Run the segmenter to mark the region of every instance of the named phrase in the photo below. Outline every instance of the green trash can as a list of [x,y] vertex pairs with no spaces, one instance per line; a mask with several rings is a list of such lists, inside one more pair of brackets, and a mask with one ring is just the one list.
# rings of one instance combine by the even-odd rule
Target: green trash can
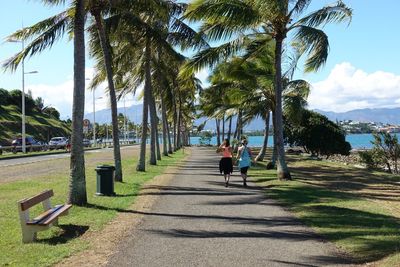
[[97,182],[96,195],[103,196],[115,196],[114,187],[115,166],[105,165],[100,165],[95,169],[97,173],[96,178],[97,176]]

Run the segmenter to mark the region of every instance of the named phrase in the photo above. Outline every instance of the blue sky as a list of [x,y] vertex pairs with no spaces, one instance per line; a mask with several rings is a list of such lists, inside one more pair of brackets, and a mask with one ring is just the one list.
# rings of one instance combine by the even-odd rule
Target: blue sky
[[[343,24],[326,26],[324,30],[328,34],[330,43],[330,53],[326,66],[317,73],[303,74],[300,70],[296,75],[311,82],[313,86],[309,101],[311,108],[336,111],[344,111],[357,108],[395,107],[400,105],[400,54],[398,50],[400,39],[398,12],[400,8],[400,2],[395,0],[377,1],[345,0],[346,4],[354,10],[353,19],[349,26]],[[58,108],[64,118],[70,116],[70,105],[72,98],[73,51],[71,42],[65,38],[54,45],[52,49],[27,60],[25,66],[26,71],[36,70],[40,73],[25,76],[26,82],[26,90],[32,90],[34,97],[40,96],[45,98],[45,104]],[[61,11],[64,7],[52,8],[42,5],[39,1],[16,0],[3,2],[0,11],[0,39],[3,40],[9,34],[20,28],[22,24],[27,26]],[[12,89],[21,87],[21,72],[19,68],[16,73],[0,72],[0,88]],[[0,61],[4,60],[19,50],[21,46],[17,43],[1,43],[0,48]],[[314,10],[334,1],[314,0],[309,9]],[[108,101],[104,98],[96,101],[96,109],[106,108]],[[86,104],[87,112],[92,110],[92,96],[88,93]],[[87,60],[88,75],[90,76],[91,61]],[[204,79],[208,72],[204,71],[198,75]],[[102,89],[96,91],[96,97],[102,96]]]

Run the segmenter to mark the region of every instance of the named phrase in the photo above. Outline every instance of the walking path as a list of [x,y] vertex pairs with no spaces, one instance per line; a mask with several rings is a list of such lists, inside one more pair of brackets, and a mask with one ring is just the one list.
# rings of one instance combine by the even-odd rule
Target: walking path
[[240,176],[236,172],[231,181],[230,187],[225,188],[223,178],[218,171],[218,157],[212,149],[195,149],[180,172],[172,180],[168,186],[160,186],[162,190],[157,193],[160,197],[149,212],[144,212],[143,220],[134,231],[126,239],[121,241],[117,248],[117,252],[109,258],[108,266],[342,266],[348,263],[337,251],[333,245],[320,239],[312,230],[304,226],[289,213],[284,210],[273,201],[267,199],[264,192],[253,184],[249,182],[249,187],[243,188]]

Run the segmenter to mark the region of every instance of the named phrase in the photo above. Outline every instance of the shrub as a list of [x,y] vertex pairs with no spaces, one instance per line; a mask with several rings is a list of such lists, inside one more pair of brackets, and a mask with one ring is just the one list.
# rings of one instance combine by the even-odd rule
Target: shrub
[[212,137],[212,133],[207,131],[202,131],[200,135],[200,141],[199,139],[200,145],[210,145]]
[[58,110],[53,107],[48,107],[44,108],[42,112],[45,114],[46,114],[58,120],[60,119],[60,114]]
[[370,142],[375,146],[371,150],[359,153],[361,162],[366,164],[367,167],[372,168],[381,167],[385,166],[388,171],[392,173],[399,174],[398,163],[400,152],[400,145],[397,136],[389,133],[383,132],[379,133],[373,133],[374,140]]
[[[17,106],[21,111],[22,107],[22,91],[17,89],[9,92],[9,99],[8,104]],[[36,107],[34,99],[28,94],[25,94],[25,110],[28,115],[30,111],[31,111]]]
[[284,128],[285,142],[291,146],[301,146],[307,152],[317,156],[324,156],[328,157],[335,154],[348,155],[350,154],[351,146],[349,142],[345,141],[345,133],[340,127],[326,117],[318,113],[308,110],[304,110],[302,113],[301,118],[299,122],[290,121],[290,119],[286,119]]
[[3,106],[9,105],[10,97],[10,95],[8,91],[2,88],[0,88],[0,105],[5,105]]

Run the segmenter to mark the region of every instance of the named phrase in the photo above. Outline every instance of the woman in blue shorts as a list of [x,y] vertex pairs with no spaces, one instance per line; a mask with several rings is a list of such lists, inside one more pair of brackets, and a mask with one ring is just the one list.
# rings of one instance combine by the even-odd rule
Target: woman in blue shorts
[[251,164],[252,160],[252,154],[251,150],[247,145],[248,143],[246,139],[242,140],[241,146],[238,149],[237,160],[238,158],[238,165],[243,181],[243,186],[247,187],[247,172]]

